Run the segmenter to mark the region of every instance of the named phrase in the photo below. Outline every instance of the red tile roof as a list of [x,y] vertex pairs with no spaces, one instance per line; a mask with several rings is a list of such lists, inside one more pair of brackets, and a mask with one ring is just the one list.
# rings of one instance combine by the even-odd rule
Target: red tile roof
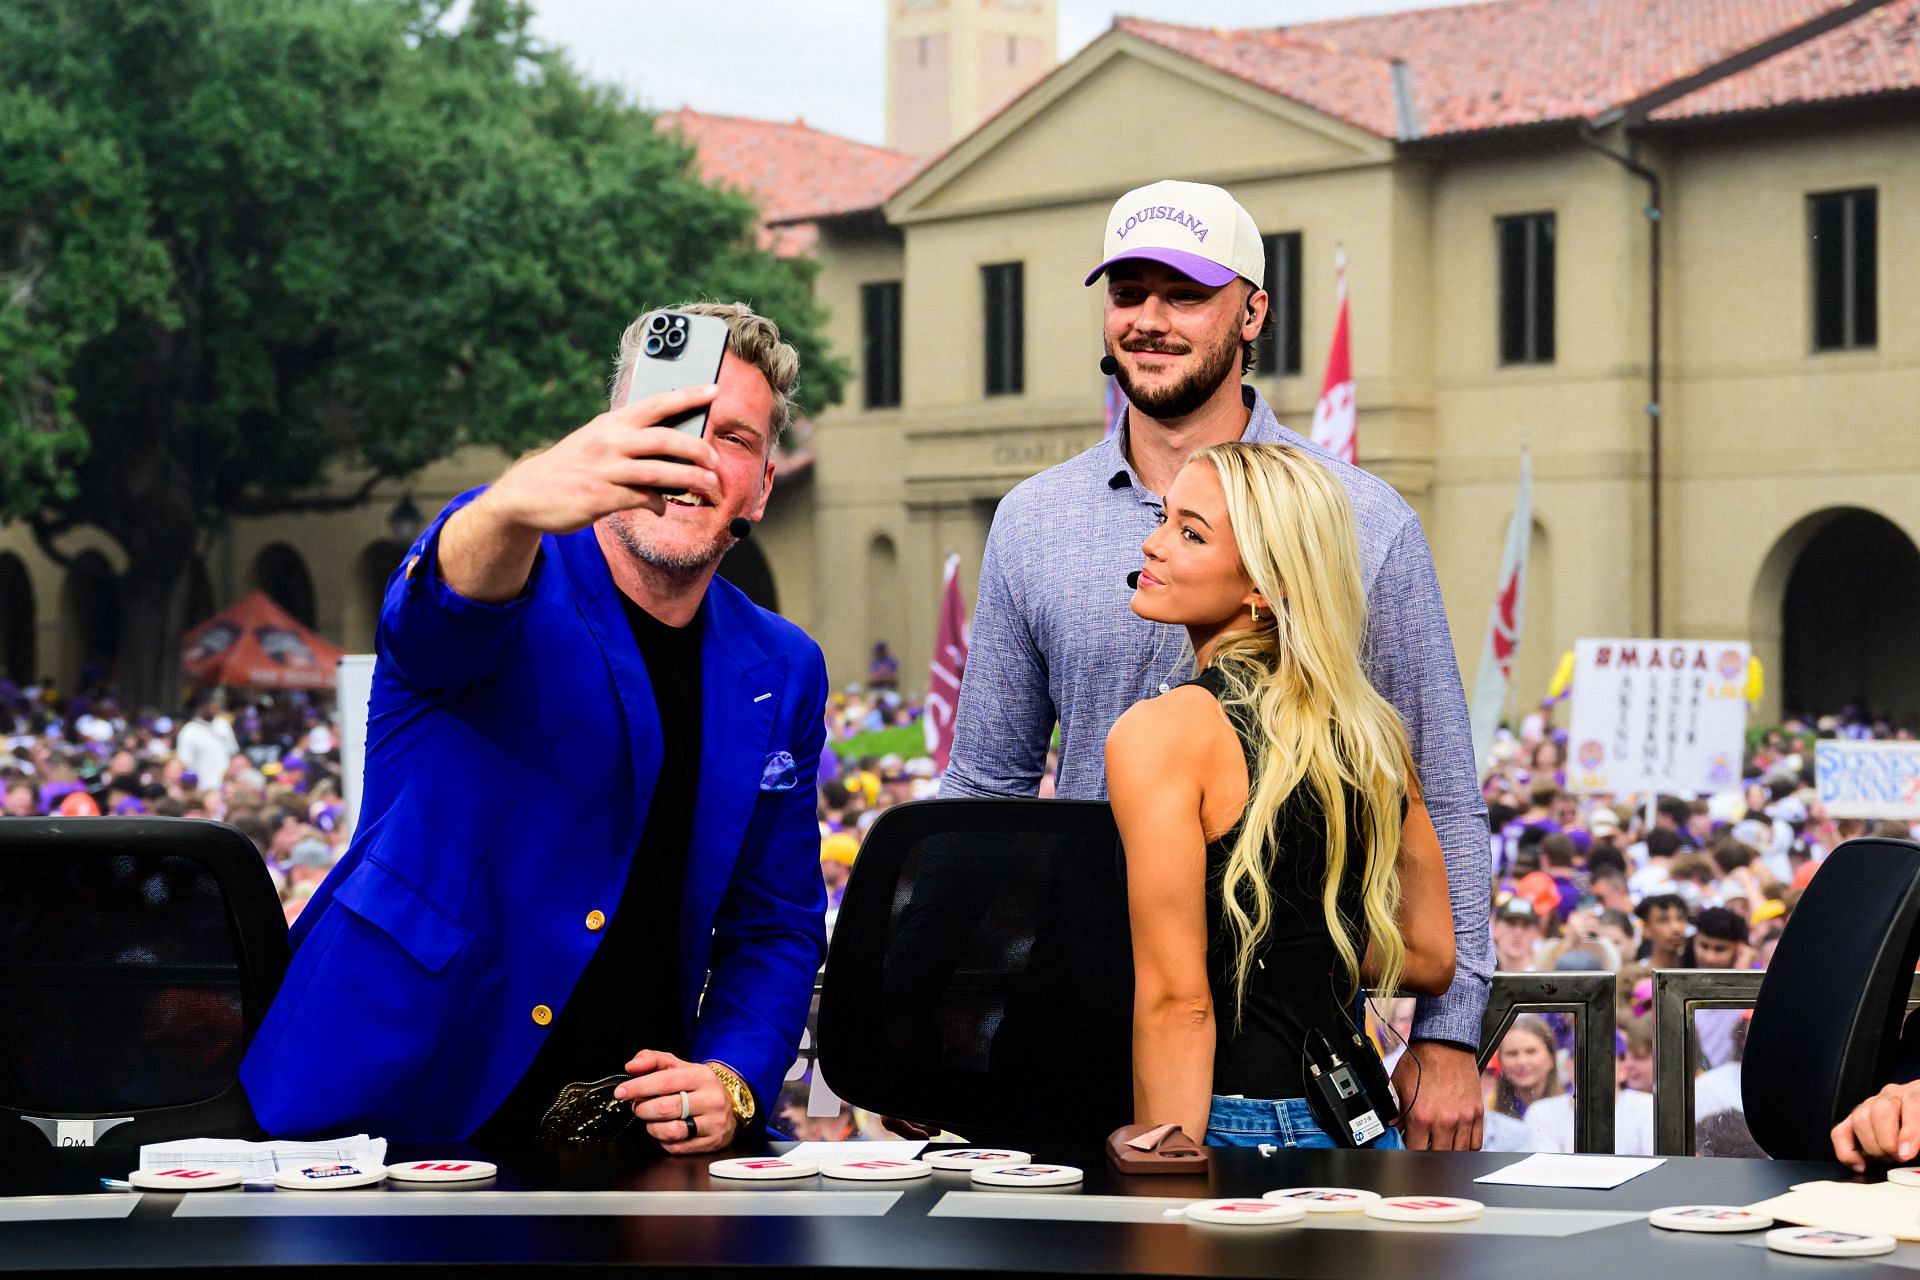
[[1656,110],[1649,118],[1664,121],[1746,112],[1920,89],[1920,0],[1896,1],[1745,71],[1728,76]]
[[780,122],[715,115],[684,109],[659,115],[656,127],[679,133],[696,148],[698,169],[705,180],[749,194],[760,207],[763,245],[784,256],[808,252],[817,238],[813,226],[766,225],[874,208],[920,166],[918,158],[813,129],[802,121]]
[[[1383,137],[1400,137],[1392,64],[1404,62],[1415,136],[1426,137],[1598,116],[1843,6],[1848,0],[1491,0],[1483,3],[1259,29],[1219,31],[1123,17],[1116,27]],[[1875,12],[1733,78],[1755,78],[1733,101],[1757,100],[1782,80],[1798,102],[1875,91],[1854,85],[1910,85],[1915,64],[1909,23],[1904,50],[1888,43],[1901,24]],[[1798,55],[1803,65],[1798,72],[1770,72]],[[1824,60],[1812,60],[1811,47],[1828,47]],[[1896,11],[1911,11],[1912,0],[1899,0]]]

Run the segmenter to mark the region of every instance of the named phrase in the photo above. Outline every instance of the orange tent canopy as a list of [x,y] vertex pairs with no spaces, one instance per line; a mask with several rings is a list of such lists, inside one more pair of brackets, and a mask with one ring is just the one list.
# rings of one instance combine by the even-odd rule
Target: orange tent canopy
[[268,689],[296,688],[300,689],[333,688],[342,650],[300,624],[263,592],[256,591],[196,627],[184,638],[183,673],[193,684]]

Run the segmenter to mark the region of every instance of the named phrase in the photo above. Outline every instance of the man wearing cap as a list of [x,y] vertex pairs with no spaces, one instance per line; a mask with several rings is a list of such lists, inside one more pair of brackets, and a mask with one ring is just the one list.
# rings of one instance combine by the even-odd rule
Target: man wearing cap
[[1263,246],[1255,221],[1229,193],[1215,186],[1167,180],[1124,194],[1108,215],[1104,254],[1083,283],[1104,281],[1103,362],[1130,402],[1119,428],[1095,447],[1018,485],[998,506],[982,566],[970,653],[957,711],[954,749],[942,796],[1031,796],[1039,793],[1053,726],[1060,724],[1057,794],[1064,798],[1105,798],[1103,740],[1127,707],[1185,680],[1188,660],[1178,630],[1133,615],[1125,580],[1155,526],[1163,495],[1189,454],[1205,446],[1237,440],[1311,448],[1344,484],[1353,502],[1369,596],[1369,676],[1406,722],[1430,812],[1446,853],[1458,957],[1454,987],[1444,996],[1418,1002],[1411,1049],[1396,1069],[1396,1086],[1409,1100],[1406,1141],[1414,1148],[1478,1148],[1483,1118],[1475,1057],[1493,962],[1484,895],[1489,881],[1489,842],[1461,684],[1429,550],[1416,515],[1384,481],[1325,454],[1279,423],[1259,392],[1243,382],[1255,340],[1269,323]]
[[1544,933],[1542,918],[1527,897],[1515,894],[1504,901],[1494,912],[1492,931],[1498,972],[1532,972],[1536,967],[1539,949]]

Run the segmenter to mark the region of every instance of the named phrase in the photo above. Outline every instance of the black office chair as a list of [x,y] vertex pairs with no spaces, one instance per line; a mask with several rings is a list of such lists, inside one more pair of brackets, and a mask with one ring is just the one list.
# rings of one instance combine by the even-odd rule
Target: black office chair
[[282,909],[261,857],[248,837],[226,824],[190,819],[85,817],[62,819],[0,819],[0,1145],[128,1145],[195,1137],[263,1137],[236,1080],[239,1062],[285,972],[289,953]]
[[1761,1147],[1775,1159],[1832,1159],[1830,1131],[1852,1108],[1893,1078],[1908,995],[1920,953],[1920,845],[1900,840],[1857,839],[1837,847],[1807,886],[1776,947],[1753,1011],[1741,1070],[1743,1103],[1748,1125]]
[[1032,800],[933,800],[889,808],[867,833],[838,915],[822,986],[817,1030],[820,1071],[837,1095],[863,1109],[943,1127],[976,1142],[1023,1143],[1047,1139],[1099,1140],[1131,1119],[1132,964],[1123,869],[1113,817],[1106,803]]

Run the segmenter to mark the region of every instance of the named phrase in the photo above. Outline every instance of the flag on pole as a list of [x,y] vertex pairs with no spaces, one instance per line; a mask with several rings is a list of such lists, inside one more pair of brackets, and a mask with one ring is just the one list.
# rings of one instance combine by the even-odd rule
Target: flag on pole
[[1321,396],[1315,409],[1310,437],[1314,443],[1349,463],[1357,463],[1357,413],[1350,356],[1345,250],[1336,253],[1337,305],[1335,329],[1328,357]]
[[927,697],[922,723],[927,753],[942,773],[948,768],[953,742],[955,714],[970,641],[970,634],[959,576],[960,556],[949,555],[945,566],[943,595]]
[[1514,660],[1520,643],[1527,564],[1531,533],[1531,475],[1529,454],[1522,451],[1518,491],[1510,523],[1470,711],[1470,721],[1476,760],[1484,765],[1511,685]]

